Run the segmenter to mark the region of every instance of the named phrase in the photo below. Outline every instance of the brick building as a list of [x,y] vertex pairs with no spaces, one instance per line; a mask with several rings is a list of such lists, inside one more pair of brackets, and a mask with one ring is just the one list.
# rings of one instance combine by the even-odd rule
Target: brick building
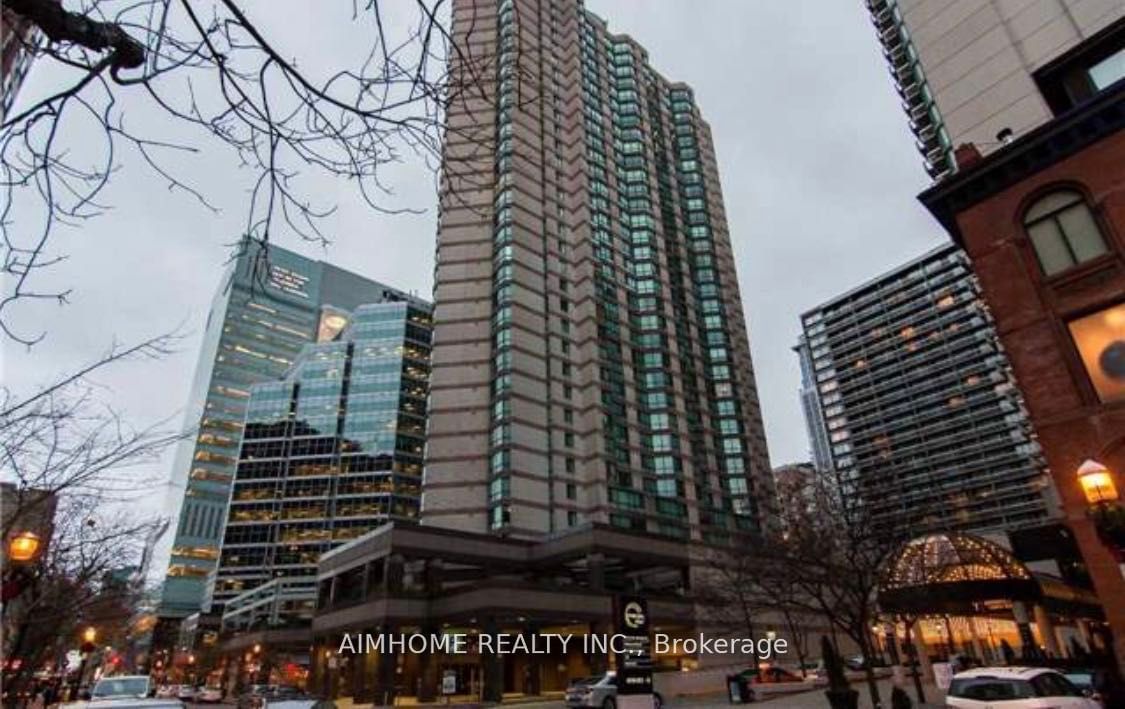
[[[970,143],[957,150],[958,172],[923,193],[919,198],[967,251],[1020,385],[1062,501],[1067,524],[1071,527],[1114,635],[1118,664],[1125,664],[1125,580],[1121,548],[1098,534],[1077,476],[1079,465],[1091,458],[1115,473],[1117,489],[1122,489],[1121,471],[1125,469],[1125,79],[1097,93],[1055,103],[1055,118],[985,157]],[[1081,76],[1085,66],[1122,53],[1125,23],[1119,22],[1091,43],[1061,58],[1036,76],[1045,95]]]

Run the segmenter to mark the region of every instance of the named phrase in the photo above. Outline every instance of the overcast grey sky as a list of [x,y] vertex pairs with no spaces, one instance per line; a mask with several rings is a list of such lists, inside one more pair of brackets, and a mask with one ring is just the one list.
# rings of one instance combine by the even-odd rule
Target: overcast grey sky
[[[588,0],[588,7],[608,19],[611,31],[630,34],[648,48],[653,65],[668,78],[689,82],[713,131],[773,464],[808,459],[808,447],[797,396],[798,368],[793,352],[801,312],[941,242],[945,237],[913,197],[928,183],[861,0]],[[203,180],[222,213],[212,214],[181,193],[171,192],[131,155],[101,200],[113,206],[111,213],[54,237],[54,251],[69,257],[39,282],[41,290],[57,283],[73,289],[70,305],[32,304],[19,310],[19,323],[47,331],[46,339],[29,352],[4,342],[4,378],[15,389],[26,392],[53,376],[96,357],[112,340],[131,341],[184,325],[189,334],[177,353],[163,360],[120,367],[100,375],[104,398],[139,425],[179,413],[185,403],[207,310],[231,243],[240,232],[249,177],[227,161],[204,155],[186,169]],[[344,185],[324,184],[321,195],[341,206],[326,226],[333,243],[326,252],[281,232],[275,238],[278,244],[403,288],[428,294],[431,290],[435,219],[434,177],[420,164],[406,164],[395,172],[393,205],[425,209],[422,215],[385,216],[371,212]],[[325,64],[354,62],[368,35],[341,15],[325,19],[320,2],[276,1],[251,4],[252,15],[294,55]],[[58,89],[60,78],[48,70],[32,70],[20,101]],[[166,477],[171,452],[150,472]],[[403,0],[387,4],[385,13],[414,6]],[[151,490],[153,510],[163,501],[164,490]],[[134,124],[158,118],[137,110]]]

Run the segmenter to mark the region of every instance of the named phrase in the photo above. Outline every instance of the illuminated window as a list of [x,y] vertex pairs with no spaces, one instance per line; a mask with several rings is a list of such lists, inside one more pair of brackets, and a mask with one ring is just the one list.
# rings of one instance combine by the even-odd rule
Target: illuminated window
[[1044,273],[1050,276],[1107,253],[1107,247],[1103,236],[1090,210],[1081,194],[1072,190],[1060,190],[1042,197],[1029,208],[1024,217],[1024,226],[1033,245],[1037,258]]
[[1070,322],[1069,330],[1081,357],[1087,373],[1101,401],[1106,402],[1125,401],[1125,302]]

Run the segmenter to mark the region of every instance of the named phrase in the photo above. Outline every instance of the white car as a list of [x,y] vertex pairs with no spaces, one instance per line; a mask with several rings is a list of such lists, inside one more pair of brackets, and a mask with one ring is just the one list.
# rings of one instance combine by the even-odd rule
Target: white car
[[183,704],[175,699],[163,699],[149,698],[150,688],[148,676],[131,676],[119,675],[100,679],[94,686],[87,701],[64,704],[67,709],[183,709]]
[[178,687],[176,697],[182,702],[196,702],[198,694],[198,689],[189,684],[183,684]]
[[199,690],[195,700],[199,703],[219,703],[222,701],[223,695],[221,688],[215,687],[206,687]]
[[1100,703],[1086,696],[1060,673],[1049,668],[1033,667],[986,667],[973,669],[956,674],[952,679],[945,701],[947,707],[958,709],[1101,709]]

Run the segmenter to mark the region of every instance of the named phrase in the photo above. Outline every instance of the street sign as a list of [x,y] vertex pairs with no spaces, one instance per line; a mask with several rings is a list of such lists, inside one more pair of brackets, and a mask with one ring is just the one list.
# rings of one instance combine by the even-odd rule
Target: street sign
[[616,661],[617,670],[616,679],[618,695],[644,695],[651,694],[653,689],[650,627],[650,619],[646,600],[642,597],[621,595],[615,598],[615,632],[623,638],[624,651],[617,654]]

